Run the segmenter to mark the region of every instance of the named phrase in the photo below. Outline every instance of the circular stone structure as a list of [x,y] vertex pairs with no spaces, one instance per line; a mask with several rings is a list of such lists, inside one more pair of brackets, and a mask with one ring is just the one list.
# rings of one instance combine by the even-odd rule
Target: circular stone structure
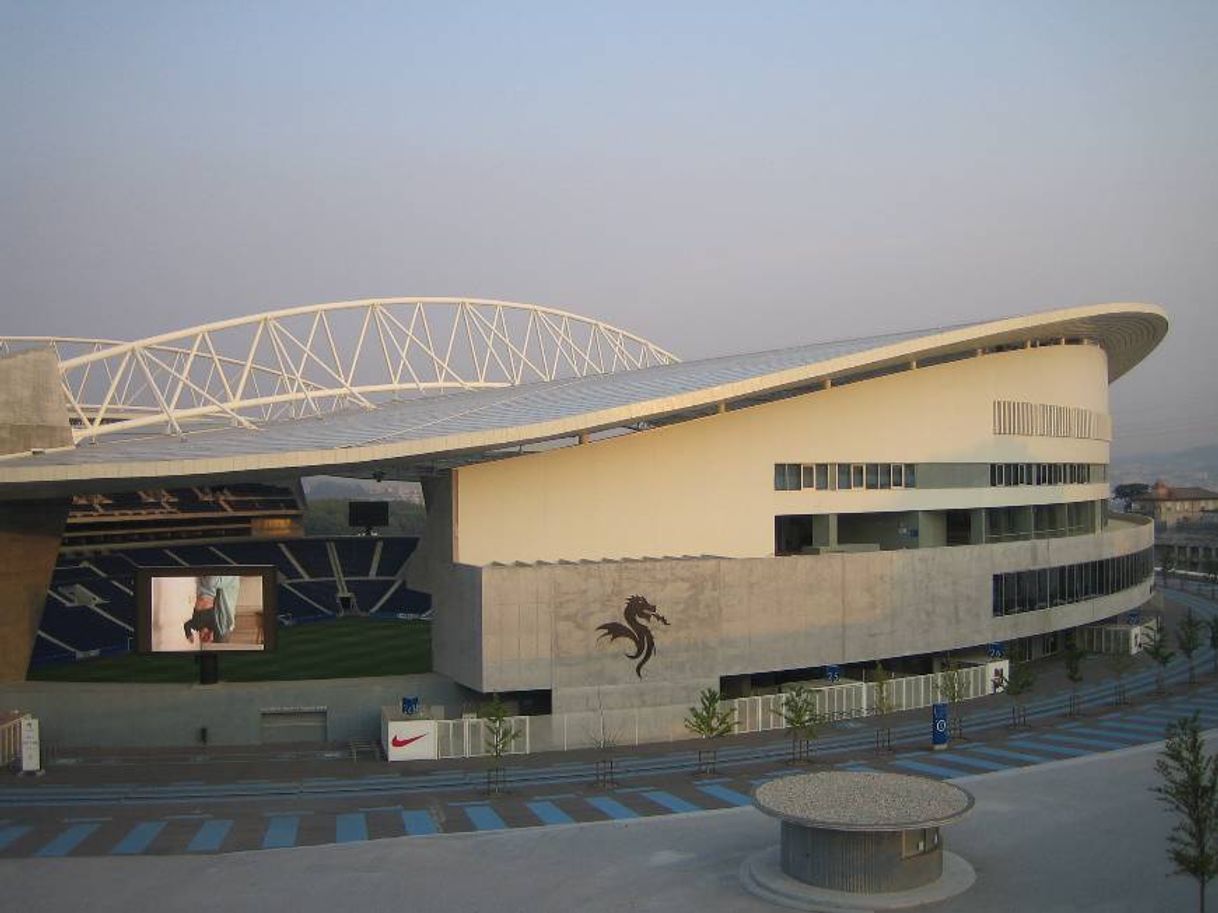
[[914,892],[930,899],[922,890],[943,878],[945,856],[939,828],[964,817],[975,804],[972,795],[956,785],[920,777],[886,773],[830,771],[787,776],[764,783],[754,791],[754,804],[759,810],[782,821],[778,864],[784,876],[817,889],[854,895]]

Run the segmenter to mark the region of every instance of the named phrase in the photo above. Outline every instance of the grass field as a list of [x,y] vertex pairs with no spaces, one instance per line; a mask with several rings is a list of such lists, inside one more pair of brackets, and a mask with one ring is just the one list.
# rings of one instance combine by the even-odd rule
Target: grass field
[[[279,629],[277,650],[269,654],[221,655],[219,661],[220,680],[231,681],[288,680],[412,674],[431,671],[430,623],[424,621],[374,620],[362,618],[347,618]],[[30,669],[29,680],[54,681],[155,683],[160,682],[191,682],[199,680],[195,657],[126,654]]]

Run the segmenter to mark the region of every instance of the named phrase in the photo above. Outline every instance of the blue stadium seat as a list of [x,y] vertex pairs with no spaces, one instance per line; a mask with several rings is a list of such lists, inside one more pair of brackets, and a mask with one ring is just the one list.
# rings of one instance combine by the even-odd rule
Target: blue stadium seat
[[419,539],[415,537],[384,537],[380,539],[382,543],[382,549],[379,565],[376,571],[376,576],[383,577],[393,577],[397,575],[403,565],[418,545]]
[[326,546],[326,540],[320,539],[299,539],[285,544],[297,561],[304,569],[310,578],[333,578],[333,571]]
[[333,540],[337,554],[344,577],[353,578],[369,577],[371,573],[371,562],[378,540],[371,537],[351,537]]

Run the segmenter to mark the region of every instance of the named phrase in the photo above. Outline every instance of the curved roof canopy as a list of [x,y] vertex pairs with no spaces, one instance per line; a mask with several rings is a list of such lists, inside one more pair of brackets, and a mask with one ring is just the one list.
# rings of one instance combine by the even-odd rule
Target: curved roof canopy
[[527,447],[581,435],[644,429],[817,390],[828,381],[840,384],[976,354],[1028,345],[1084,340],[1101,346],[1107,354],[1110,381],[1121,376],[1152,351],[1165,334],[1169,323],[1160,307],[1141,304],[1111,304],[1069,308],[988,322],[678,363],[666,352],[668,363],[611,373],[597,373],[388,401],[369,407],[269,421],[257,426],[184,430],[176,436],[120,434],[56,451],[0,458],[0,494],[9,497],[37,497],[158,485],[211,483],[236,478],[274,478],[326,473],[415,479],[446,467],[512,455]]

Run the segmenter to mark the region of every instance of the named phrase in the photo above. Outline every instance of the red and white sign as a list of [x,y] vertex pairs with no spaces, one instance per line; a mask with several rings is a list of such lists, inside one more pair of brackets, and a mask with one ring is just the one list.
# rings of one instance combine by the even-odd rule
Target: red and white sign
[[385,754],[388,761],[434,759],[438,757],[437,727],[434,720],[397,720],[384,718],[382,729],[382,737]]

